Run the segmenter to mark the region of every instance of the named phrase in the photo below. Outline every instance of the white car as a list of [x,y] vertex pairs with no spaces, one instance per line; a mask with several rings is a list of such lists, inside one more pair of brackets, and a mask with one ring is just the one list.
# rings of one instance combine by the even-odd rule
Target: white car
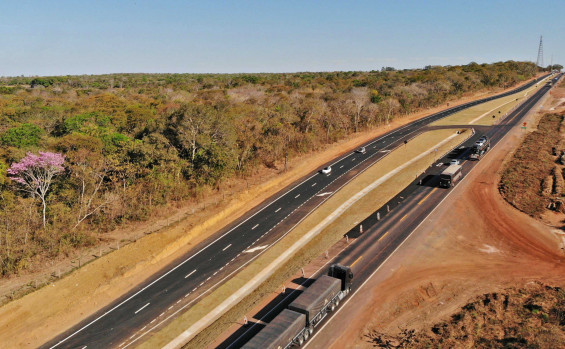
[[329,167],[326,167],[323,169],[321,171],[322,174],[330,174],[332,169],[331,170],[331,166],[327,166]]
[[365,147],[362,147],[358,149],[354,152],[364,154],[366,153],[366,151]]
[[450,165],[459,165],[460,163],[461,162],[457,159],[453,159],[450,161]]

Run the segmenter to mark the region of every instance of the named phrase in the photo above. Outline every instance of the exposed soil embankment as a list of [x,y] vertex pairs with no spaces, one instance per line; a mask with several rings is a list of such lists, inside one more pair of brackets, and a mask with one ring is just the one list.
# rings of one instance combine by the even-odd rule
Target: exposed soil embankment
[[537,130],[528,134],[521,145],[515,152],[512,158],[506,165],[502,173],[499,189],[503,197],[516,208],[532,216],[538,216],[549,207],[559,203],[560,208],[563,194],[563,166],[560,161],[561,154],[560,143],[562,137],[560,132],[564,119],[565,113],[558,114],[546,114],[541,117]]
[[468,303],[448,320],[438,323],[424,331],[405,330],[396,336],[385,335],[374,330],[367,334],[368,341],[372,343],[376,348],[561,348],[565,347],[565,290],[558,287],[553,287],[535,283],[525,288],[513,288],[500,292],[485,294]]

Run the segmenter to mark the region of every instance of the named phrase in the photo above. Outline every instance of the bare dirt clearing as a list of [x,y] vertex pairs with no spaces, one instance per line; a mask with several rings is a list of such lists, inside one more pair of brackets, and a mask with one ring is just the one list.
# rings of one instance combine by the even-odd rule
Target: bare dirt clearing
[[[445,320],[470,300],[480,294],[500,291],[511,286],[521,287],[533,281],[540,281],[552,285],[565,285],[565,255],[560,246],[560,237],[555,233],[555,227],[548,226],[516,210],[501,198],[498,192],[499,172],[505,159],[521,141],[524,131],[516,127],[489,155],[482,160],[469,175],[439,207],[369,282],[355,296],[355,308],[351,307],[346,317],[337,317],[325,328],[323,338],[316,338],[315,347],[341,348],[345,347],[368,348],[374,346],[365,336],[372,331],[388,334],[396,334],[403,329],[423,330],[438,322]],[[527,121],[530,125],[537,115],[531,113]],[[552,104],[551,98],[546,104],[546,108]]]

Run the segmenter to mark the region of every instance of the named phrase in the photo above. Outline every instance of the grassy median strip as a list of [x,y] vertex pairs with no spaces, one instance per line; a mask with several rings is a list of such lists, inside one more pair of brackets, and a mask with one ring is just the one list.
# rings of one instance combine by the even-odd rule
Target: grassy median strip
[[[233,296],[235,291],[245,286],[261,272],[311,231],[318,229],[320,224],[329,216],[342,209],[343,204],[359,193],[399,167],[405,167],[349,206],[345,212],[340,212],[334,220],[323,226],[320,233],[304,244],[300,251],[279,266],[278,271],[268,277],[258,289],[243,297],[242,301],[230,310],[212,325],[198,335],[189,343],[188,347],[203,347],[243,314],[250,307],[267,293],[277,289],[285,279],[303,265],[343,237],[343,234],[384,204],[412,181],[430,165],[438,154],[445,153],[471,135],[470,131],[455,136],[455,130],[436,130],[419,136],[394,151],[352,181],[321,206],[278,243],[212,293],[204,298],[158,333],[149,338],[141,347],[146,348],[161,347],[198,322],[227,299]],[[438,152],[430,151],[422,155],[423,150],[432,150],[437,144],[449,138],[451,138],[439,147]],[[408,165],[407,162],[419,156],[418,160]]]
[[497,122],[519,104],[523,102],[527,97],[533,94],[544,85],[545,80],[542,80],[535,85],[523,91],[498,99],[497,99],[465,109],[450,116],[437,121],[431,124],[431,126],[458,125],[464,125],[468,124],[488,126],[494,125]]

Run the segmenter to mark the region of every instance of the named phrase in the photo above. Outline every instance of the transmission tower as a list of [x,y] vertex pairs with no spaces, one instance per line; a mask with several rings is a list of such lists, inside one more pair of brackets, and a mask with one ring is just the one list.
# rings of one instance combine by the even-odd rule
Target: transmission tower
[[543,68],[544,66],[543,51],[543,47],[542,36],[540,36],[540,40],[537,59],[536,65]]

